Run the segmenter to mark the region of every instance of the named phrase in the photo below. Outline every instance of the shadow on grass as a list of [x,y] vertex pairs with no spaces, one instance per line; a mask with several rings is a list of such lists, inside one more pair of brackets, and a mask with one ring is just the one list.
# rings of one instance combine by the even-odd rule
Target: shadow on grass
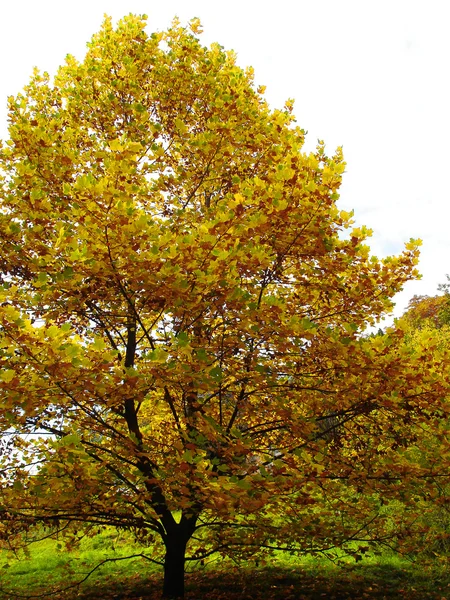
[[[450,576],[433,577],[432,573],[415,568],[409,569],[398,568],[387,565],[359,565],[347,569],[331,568],[312,570],[275,568],[232,570],[204,570],[186,575],[186,600],[361,600],[435,600],[450,599]],[[105,600],[159,600],[161,593],[161,577],[154,575],[147,579],[142,578],[119,582],[117,581],[105,582],[100,590],[94,586],[51,597],[55,600],[97,600],[101,598]]]

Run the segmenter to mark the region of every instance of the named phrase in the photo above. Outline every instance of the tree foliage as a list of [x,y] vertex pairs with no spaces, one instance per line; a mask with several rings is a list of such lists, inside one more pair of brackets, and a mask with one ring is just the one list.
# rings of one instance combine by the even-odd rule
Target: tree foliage
[[[219,552],[239,558],[277,549],[316,551],[336,547],[347,541],[384,541],[393,527],[382,509],[384,500],[406,494],[417,484],[433,487],[439,470],[436,462],[422,464],[397,448],[419,443],[417,427],[432,427],[449,412],[446,402],[448,353],[426,344],[413,354],[405,343],[402,325],[369,340],[359,334],[392,308],[392,297],[415,272],[418,242],[410,241],[401,256],[376,259],[365,244],[371,230],[354,226],[352,214],[336,207],[344,164],[341,148],[329,157],[322,142],[313,153],[302,152],[305,132],[295,125],[291,100],[280,110],[271,110],[253,81],[253,71],[237,67],[234,53],[199,44],[197,19],[184,28],[176,20],[166,33],[146,34],[144,17],[128,16],[114,28],[109,18],[92,40],[82,63],[69,55],[53,80],[36,71],[23,93],[9,99],[9,138],[1,149],[1,188],[0,425],[3,433],[1,515],[5,536],[39,521],[73,530],[106,525],[131,528],[148,549],[149,558],[165,562],[165,596],[181,596],[186,545],[190,561]],[[395,528],[406,533],[411,521],[402,517]],[[448,444],[443,438],[439,461],[448,455]]]
[[435,328],[439,328],[449,324],[449,299],[447,295],[425,296],[419,296],[415,295],[410,301],[404,316],[410,325],[412,329],[419,329],[428,326]]
[[[411,300],[404,315],[405,331],[405,342],[413,353],[421,357],[422,348],[433,348],[436,357],[445,357],[450,347],[450,330],[448,284],[444,284],[437,287],[445,295],[427,296],[414,296]],[[420,511],[419,528],[420,551],[424,554],[435,556],[448,554],[449,549],[450,519],[450,504],[449,497],[450,489],[448,478],[444,477],[440,481],[437,477],[435,490],[426,489],[420,490],[416,502]],[[417,437],[420,437],[421,444],[408,449],[408,452],[413,454],[419,463],[430,468],[433,461],[435,470],[439,462],[439,456],[443,449],[442,442],[450,437],[449,424],[448,419],[442,419],[431,427],[424,423],[417,431]],[[444,465],[440,464],[440,469],[445,469],[446,456],[444,454]],[[444,370],[449,367],[442,365]],[[415,543],[417,551],[417,538]]]

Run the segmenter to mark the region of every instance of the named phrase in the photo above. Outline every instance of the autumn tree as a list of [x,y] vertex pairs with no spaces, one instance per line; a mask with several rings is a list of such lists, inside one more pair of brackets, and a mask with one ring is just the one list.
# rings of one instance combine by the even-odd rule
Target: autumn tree
[[[145,556],[164,565],[164,597],[183,596],[185,561],[203,559],[217,552],[239,558],[271,551],[313,552],[353,542],[382,541],[390,535],[382,501],[407,494],[418,480],[432,487],[436,472],[396,449],[413,442],[414,428],[425,422],[430,427],[446,414],[447,376],[441,376],[449,355],[436,356],[431,346],[414,355],[404,346],[401,326],[368,340],[359,334],[392,307],[392,297],[416,272],[417,242],[409,242],[401,255],[378,260],[365,244],[371,230],[353,225],[352,214],[336,207],[344,164],[341,149],[329,157],[322,142],[313,153],[303,153],[304,131],[296,126],[290,100],[282,110],[271,110],[253,81],[253,72],[236,67],[235,55],[216,44],[207,49],[198,41],[199,23],[195,19],[185,28],[175,21],[166,33],[146,34],[144,17],[128,16],[115,27],[108,18],[92,40],[82,63],[69,55],[53,80],[36,70],[23,92],[9,99],[9,138],[0,150],[1,188],[0,423],[2,434],[0,517],[5,537],[42,522],[70,533],[103,525],[132,529],[147,550]],[[448,455],[448,443],[442,440],[441,459]],[[399,520],[397,530],[407,532],[408,522]]]
[[415,295],[410,301],[404,316],[413,330],[431,326],[432,327],[440,328],[446,325],[450,322],[449,315],[449,299],[447,294],[433,296]]
[[[416,437],[420,439],[420,446],[414,444],[403,451],[414,455],[417,462],[429,468],[433,464],[436,485],[431,490],[426,487],[422,490],[418,489],[416,500],[421,515],[417,522],[419,526],[417,533],[421,541],[420,550],[433,556],[448,553],[450,528],[450,486],[448,477],[442,477],[442,473],[445,468],[445,463],[448,459],[444,455],[444,465],[439,461],[444,441],[450,438],[450,423],[448,419],[442,419],[430,426],[422,422],[416,432]],[[448,284],[441,284],[438,288],[443,294],[432,296],[415,296],[411,299],[403,316],[403,325],[405,333],[404,344],[409,347],[410,352],[422,357],[423,348],[432,349],[436,357],[442,356],[444,361],[450,347],[450,329]],[[416,547],[418,543],[413,543],[411,547]],[[443,369],[449,368],[443,364]]]

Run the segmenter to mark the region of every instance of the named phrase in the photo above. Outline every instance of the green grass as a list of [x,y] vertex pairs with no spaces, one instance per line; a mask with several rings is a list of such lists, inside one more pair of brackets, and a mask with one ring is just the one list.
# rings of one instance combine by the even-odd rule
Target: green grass
[[[315,600],[323,598],[331,600],[358,599],[406,599],[417,600],[450,598],[450,575],[443,560],[412,563],[391,552],[378,556],[367,554],[358,564],[350,559],[342,560],[338,566],[325,558],[279,555],[264,565],[248,562],[238,567],[229,561],[213,561],[206,565],[197,565],[186,575],[186,597],[190,600],[246,600]],[[78,582],[101,561],[112,558],[120,559],[141,552],[128,534],[105,531],[92,538],[83,538],[76,550],[68,553],[57,541],[48,539],[32,543],[29,556],[11,557],[5,549],[0,552],[1,591],[0,598],[11,600],[15,597],[29,598],[51,592],[54,600],[93,600],[98,598],[116,600],[157,600],[161,592],[161,570],[156,566],[140,558],[107,562],[98,569],[81,585],[62,591],[58,591]]]
[[[64,544],[52,539],[33,542],[29,547],[29,557],[22,553],[15,556],[3,549],[0,554],[1,583],[0,598],[13,598],[15,594],[32,596],[50,592],[54,593],[52,598],[75,598],[81,589],[87,592],[113,584],[117,593],[126,591],[135,582],[146,578],[158,568],[141,558],[121,560],[125,557],[141,553],[143,550],[134,544],[130,535],[107,531],[90,538],[84,537],[77,548],[69,552],[65,549]],[[118,559],[106,563],[94,571],[80,588],[74,587],[64,593],[58,594],[54,592],[75,584],[86,577],[86,575],[100,563],[111,558]]]

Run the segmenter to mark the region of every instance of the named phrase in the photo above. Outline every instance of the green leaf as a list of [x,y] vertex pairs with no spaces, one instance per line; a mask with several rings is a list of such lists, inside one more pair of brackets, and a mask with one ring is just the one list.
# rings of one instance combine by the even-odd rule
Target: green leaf
[[344,323],[343,326],[346,332],[351,334],[352,333],[356,332],[358,329],[358,325],[354,323]]
[[182,456],[182,460],[190,464],[193,464],[194,460],[191,450],[187,449],[188,450],[185,450]]
[[101,351],[105,350],[106,346],[104,339],[98,336],[97,336],[94,341],[93,346],[94,349],[100,351]]
[[63,271],[62,276],[63,274],[63,278],[67,280],[72,278],[74,273],[74,271],[72,267],[68,266],[66,266]]
[[72,444],[76,445],[80,443],[81,439],[78,435],[74,433],[75,434],[70,434],[65,436],[60,439],[60,445],[65,446],[72,445]]
[[238,487],[242,488],[240,489],[248,490],[252,488],[252,486],[250,482],[248,480],[244,479],[239,479],[237,483]]
[[60,333],[60,329],[59,327],[55,325],[51,325],[47,330],[47,336],[52,339],[56,338]]
[[223,373],[222,374],[222,369],[218,366],[216,366],[210,370],[209,373],[210,376],[215,379],[222,379]]
[[177,339],[177,343],[180,347],[184,347],[188,345],[189,345],[189,337],[187,333],[183,331],[179,332],[176,338]]
[[205,349],[203,348],[200,348],[196,349],[196,358],[202,362],[208,362],[209,358],[207,353]]
[[159,363],[167,362],[166,361],[168,357],[168,352],[165,351],[161,348],[156,348],[156,349],[148,354],[149,358],[153,361]]
[[146,112],[146,107],[140,103],[135,103],[134,105],[133,103],[133,108],[136,112],[141,113]]
[[309,319],[307,318],[302,318],[301,323],[301,325],[304,331],[305,330],[316,329],[317,328],[317,324],[316,324]]

